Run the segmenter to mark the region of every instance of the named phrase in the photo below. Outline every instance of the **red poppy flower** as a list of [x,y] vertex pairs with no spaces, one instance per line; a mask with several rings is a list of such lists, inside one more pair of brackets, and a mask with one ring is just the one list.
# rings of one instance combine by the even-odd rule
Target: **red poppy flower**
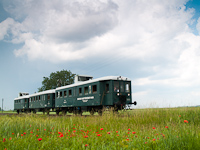
[[181,117],[181,115],[178,116]]
[[118,133],[118,131],[115,132]]
[[103,128],[99,129],[102,130],[103,130]]
[[22,133],[25,135],[26,135],[26,132]]
[[165,128],[168,128],[168,126],[165,126]]
[[107,132],[107,134],[110,134],[110,132]]
[[87,145],[89,144],[85,144],[85,147],[89,146]]
[[84,135],[84,138],[88,138],[87,134],[85,137]]
[[3,138],[3,142],[7,141],[5,140],[7,139]]
[[97,134],[97,136],[102,136],[99,134]]
[[188,123],[188,121],[186,120],[183,121],[186,123]]
[[77,130],[72,131],[75,133],[76,131]]
[[130,131],[130,129],[127,130]]
[[38,135],[35,136],[38,137]]
[[136,132],[132,132],[132,134],[136,134]]
[[11,138],[10,136],[9,140],[13,139]]
[[14,135],[14,133],[11,134]]
[[33,133],[33,131],[29,132],[32,133]]
[[43,130],[46,131],[46,129]]
[[23,134],[20,135],[23,136]]
[[152,140],[155,141],[155,139]]
[[63,137],[63,133],[62,135],[61,133],[59,137]]
[[115,136],[120,136],[118,134]]
[[129,141],[128,137],[126,140]]
[[156,129],[154,126],[153,129]]
[[42,139],[43,138],[38,138],[38,141],[41,141]]

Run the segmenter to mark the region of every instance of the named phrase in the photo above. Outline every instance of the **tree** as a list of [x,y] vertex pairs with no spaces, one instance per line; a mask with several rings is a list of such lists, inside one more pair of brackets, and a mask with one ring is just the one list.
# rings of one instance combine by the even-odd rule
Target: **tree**
[[76,74],[74,74],[69,70],[70,71],[64,70],[60,70],[62,71],[59,71],[51,73],[49,77],[43,77],[42,86],[43,87],[38,88],[38,92],[39,92],[51,89],[55,89],[57,87],[68,85],[74,83],[74,79]]

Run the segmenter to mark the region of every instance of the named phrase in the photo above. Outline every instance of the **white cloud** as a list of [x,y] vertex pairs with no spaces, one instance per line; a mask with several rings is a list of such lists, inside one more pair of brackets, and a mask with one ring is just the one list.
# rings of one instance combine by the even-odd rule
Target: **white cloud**
[[196,26],[197,30],[199,33],[200,36],[200,16],[197,21],[197,25]]
[[[175,0],[162,1],[158,0],[150,1],[137,1],[128,0],[124,1],[118,0],[108,0],[82,1],[84,0],[68,1],[63,0],[51,1],[45,0],[41,2],[39,0],[23,2],[19,0],[17,1],[9,1],[6,6],[6,10],[10,12],[15,17],[15,21],[10,18],[1,23],[0,26],[3,29],[0,35],[1,40],[10,35],[11,42],[16,43],[24,43],[23,47],[14,51],[16,57],[25,56],[32,60],[42,59],[53,63],[57,63],[94,58],[98,58],[102,60],[104,55],[120,57],[130,60],[138,60],[138,63],[144,62],[141,70],[152,73],[149,75],[145,75],[134,80],[134,84],[138,86],[159,85],[167,86],[184,87],[196,85],[200,85],[200,61],[200,55],[199,51],[200,47],[200,36],[193,34],[189,26],[193,21],[194,9],[186,9],[185,5],[187,0]],[[198,18],[197,28],[199,31],[200,23]],[[131,68],[132,62],[129,62],[129,68]],[[122,66],[127,66],[127,64],[122,64]],[[145,94],[144,92],[140,93],[137,94]],[[130,69],[134,73],[134,69]]]

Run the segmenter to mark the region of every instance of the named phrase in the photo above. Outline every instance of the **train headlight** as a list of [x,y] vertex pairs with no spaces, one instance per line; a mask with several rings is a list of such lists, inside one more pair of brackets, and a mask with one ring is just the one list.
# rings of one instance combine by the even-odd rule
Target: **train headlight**
[[119,93],[117,93],[117,96],[119,96]]
[[128,96],[130,96],[130,93],[128,93]]

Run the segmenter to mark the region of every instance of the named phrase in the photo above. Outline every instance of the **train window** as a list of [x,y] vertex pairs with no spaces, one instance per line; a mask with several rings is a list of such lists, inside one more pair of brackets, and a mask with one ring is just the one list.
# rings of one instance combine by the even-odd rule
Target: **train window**
[[50,94],[48,94],[47,98],[48,96],[48,100],[50,100]]
[[41,98],[39,95],[39,102]]
[[91,94],[91,84],[89,87],[89,94]]
[[67,97],[67,91],[64,91],[64,97]]
[[114,81],[114,92],[119,92],[119,82],[118,81]]
[[84,87],[84,94],[87,95],[88,93],[88,87]]
[[124,82],[121,82],[120,85],[120,92],[124,92]]
[[62,90],[60,93],[60,99],[62,96]]
[[126,83],[125,87],[125,91],[128,92],[130,92],[130,83]]
[[92,88],[92,92],[95,93],[97,92],[97,85],[93,85]]
[[82,95],[82,88],[79,88],[79,95]]
[[105,88],[107,93],[108,91],[109,93],[109,84],[107,83]]
[[27,100],[25,98],[25,103],[27,103]]
[[69,96],[72,96],[72,90],[70,88],[69,92]]

